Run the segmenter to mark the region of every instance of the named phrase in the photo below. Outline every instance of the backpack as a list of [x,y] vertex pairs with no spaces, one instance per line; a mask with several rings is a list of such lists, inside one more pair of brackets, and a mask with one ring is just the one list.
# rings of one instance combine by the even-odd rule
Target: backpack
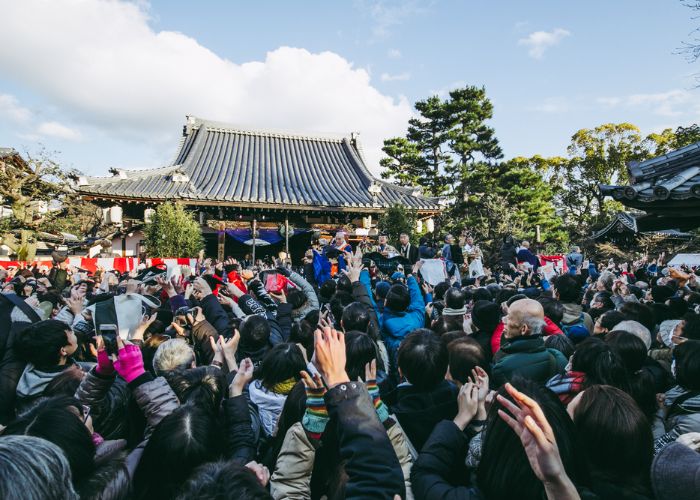
[[584,317],[585,319],[584,313],[581,313],[578,319],[571,323],[562,323],[562,330],[566,336],[570,339],[576,344],[580,342],[591,335],[588,329],[585,324]]

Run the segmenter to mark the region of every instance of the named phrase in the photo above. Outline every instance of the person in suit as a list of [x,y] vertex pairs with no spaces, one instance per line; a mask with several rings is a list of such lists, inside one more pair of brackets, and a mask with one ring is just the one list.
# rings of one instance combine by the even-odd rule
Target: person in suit
[[400,244],[399,251],[400,255],[407,259],[411,265],[415,264],[419,258],[419,254],[418,247],[411,244],[408,233],[401,233],[400,238]]

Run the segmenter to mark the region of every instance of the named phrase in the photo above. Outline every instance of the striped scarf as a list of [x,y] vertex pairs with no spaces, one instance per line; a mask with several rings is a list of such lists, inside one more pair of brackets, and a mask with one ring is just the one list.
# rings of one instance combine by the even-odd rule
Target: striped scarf
[[564,374],[556,375],[547,382],[546,387],[553,391],[565,405],[575,398],[576,395],[582,390],[585,379],[585,374],[582,372],[571,371]]

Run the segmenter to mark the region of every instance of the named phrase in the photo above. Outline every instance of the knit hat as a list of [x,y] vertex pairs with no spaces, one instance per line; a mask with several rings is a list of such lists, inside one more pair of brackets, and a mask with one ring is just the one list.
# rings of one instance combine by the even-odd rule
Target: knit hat
[[388,282],[384,281],[378,281],[375,286],[376,294],[378,298],[383,299],[385,298],[391,286],[392,285]]
[[472,323],[481,331],[491,333],[494,331],[500,320],[501,316],[501,308],[496,304],[492,302],[480,300],[475,303],[472,312]]
[[656,500],[677,500],[689,498],[700,498],[700,454],[679,443],[671,443],[660,451],[654,459],[651,469],[651,480]]

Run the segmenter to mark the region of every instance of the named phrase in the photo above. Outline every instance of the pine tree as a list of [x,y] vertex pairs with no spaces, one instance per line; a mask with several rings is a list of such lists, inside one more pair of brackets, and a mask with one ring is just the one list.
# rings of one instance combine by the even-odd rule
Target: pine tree
[[146,227],[146,238],[147,252],[150,257],[159,257],[163,258],[176,257],[194,257],[203,247],[203,240],[200,227],[193,214],[186,211],[182,205],[167,202],[157,208],[151,222]]

